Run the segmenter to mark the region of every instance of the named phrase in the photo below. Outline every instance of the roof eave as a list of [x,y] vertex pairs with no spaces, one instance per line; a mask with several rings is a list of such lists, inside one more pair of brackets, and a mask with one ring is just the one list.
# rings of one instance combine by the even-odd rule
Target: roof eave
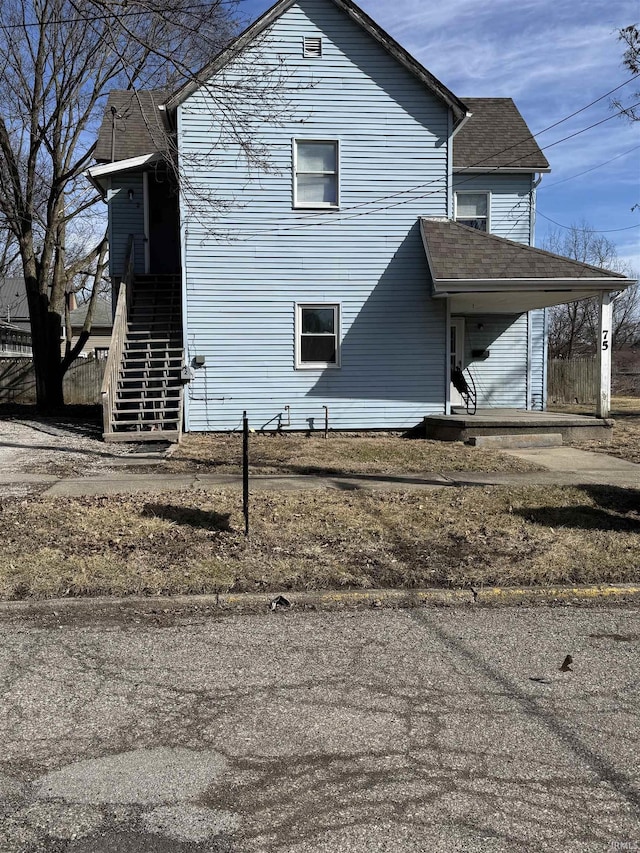
[[219,70],[236,56],[243,51],[248,44],[256,38],[290,7],[294,4],[295,0],[280,0],[243,31],[228,47],[224,49],[206,66],[198,72],[197,77],[188,81],[164,102],[164,107],[168,112],[172,112],[179,106],[192,94],[204,85]]
[[344,10],[346,14],[359,24],[392,56],[403,65],[446,103],[452,110],[454,114],[454,127],[466,120],[470,112],[465,103],[432,74],[361,9],[349,0],[333,0],[333,2]]
[[635,282],[631,279],[606,277],[598,278],[574,278],[482,279],[441,279],[432,275],[434,295],[441,296],[456,293],[507,292],[542,291],[547,292],[564,291],[586,291],[601,292],[623,290]]
[[508,173],[519,174],[526,173],[530,174],[537,173],[549,173],[553,170],[548,166],[542,167],[538,166],[516,167],[485,167],[463,166],[457,166],[453,164],[453,172],[457,174],[462,173],[475,173],[479,174]]
[[104,197],[108,189],[108,179],[115,174],[140,168],[157,162],[163,158],[162,152],[154,152],[156,153],[141,155],[137,157],[103,164],[96,164],[85,171],[84,175],[90,182]]
[[100,177],[112,175],[116,173],[133,169],[139,168],[148,164],[154,163],[163,158],[162,152],[154,152],[122,160],[99,164],[89,167],[86,173],[89,178],[94,179],[99,179]]

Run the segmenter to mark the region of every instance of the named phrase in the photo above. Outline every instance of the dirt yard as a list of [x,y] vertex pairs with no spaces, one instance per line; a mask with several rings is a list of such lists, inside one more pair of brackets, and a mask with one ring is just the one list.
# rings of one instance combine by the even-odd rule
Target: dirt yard
[[254,492],[251,497],[251,536],[244,538],[239,493],[235,491],[171,493],[152,497],[33,498],[4,500],[0,505],[0,598],[148,594],[211,593],[226,591],[274,591],[343,588],[509,585],[637,581],[640,546],[640,513],[635,490],[598,487],[492,487],[433,490],[428,492]]
[[[583,443],[579,445],[581,448],[614,456],[635,463],[640,463],[640,398],[634,397],[613,397],[610,417],[615,420],[611,444],[603,445],[597,442]],[[593,414],[593,407],[579,406],[571,406],[561,407],[555,406],[552,410],[580,414]]]
[[[326,440],[322,435],[308,437],[303,434],[250,434],[250,469],[252,474],[348,475],[353,474],[385,475],[422,474],[426,472],[469,471],[500,472],[536,470],[531,464],[502,453],[469,447],[459,443],[449,443],[418,439],[408,439],[392,434],[330,434]],[[179,472],[204,471],[211,473],[241,473],[242,437],[237,434],[188,434],[165,465],[166,471]]]
[[132,464],[139,464],[140,453],[145,450],[144,445],[107,445],[102,441],[99,427],[91,422],[55,420],[0,419],[0,496],[28,494],[38,490],[37,484],[11,482],[11,474],[41,474],[59,478],[93,476],[111,473],[122,468],[129,460]]
[[[251,537],[245,539],[238,491],[174,492],[160,496],[69,498],[40,496],[47,484],[12,483],[12,472],[74,478],[142,469],[140,455],[149,445],[104,445],[96,427],[76,424],[30,424],[0,420],[0,597],[13,599],[77,596],[253,591],[266,592],[335,588],[513,585],[638,581],[640,574],[640,509],[637,490],[605,487],[506,487],[446,488],[420,493],[399,490],[377,493],[328,491],[285,493],[251,491]],[[452,444],[404,440],[397,436],[253,437],[251,457],[253,473],[418,473],[468,470],[521,471],[527,466],[513,457]],[[183,471],[238,472],[241,437],[233,436],[189,436],[168,461],[159,454],[151,469],[158,474]],[[620,417],[616,453],[630,459],[640,417],[630,408],[627,419]]]

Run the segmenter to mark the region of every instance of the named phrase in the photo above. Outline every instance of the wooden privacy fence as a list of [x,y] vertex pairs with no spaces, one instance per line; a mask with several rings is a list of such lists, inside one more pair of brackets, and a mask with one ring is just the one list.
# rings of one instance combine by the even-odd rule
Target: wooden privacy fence
[[[101,402],[100,394],[106,361],[100,359],[80,359],[73,363],[66,373],[63,382],[64,403],[75,405],[93,405]],[[28,405],[36,403],[36,385],[32,359],[12,358],[10,359],[0,359],[0,404],[10,403]]]
[[548,360],[548,385],[547,394],[549,403],[567,403],[596,403],[598,391],[598,366],[595,358],[565,360],[561,359]]

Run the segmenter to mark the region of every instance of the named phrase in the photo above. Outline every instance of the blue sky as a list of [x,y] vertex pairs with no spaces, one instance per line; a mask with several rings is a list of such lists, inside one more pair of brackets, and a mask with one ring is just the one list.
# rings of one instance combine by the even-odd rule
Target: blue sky
[[[585,106],[629,78],[629,74],[622,66],[622,46],[616,37],[617,29],[640,21],[640,3],[636,0],[488,0],[483,4],[473,0],[361,0],[358,5],[459,97],[512,97],[534,134]],[[547,230],[557,228],[551,220],[566,226],[585,220],[616,244],[620,258],[630,263],[635,271],[640,274],[640,209],[630,210],[640,199],[640,124],[615,117],[596,127],[544,150],[553,170],[544,177],[538,191],[537,245],[541,245]],[[573,118],[537,138],[542,147],[613,115],[608,97]],[[252,20],[273,4],[267,0],[243,0],[240,12]],[[628,102],[640,88],[640,77],[617,93]]]

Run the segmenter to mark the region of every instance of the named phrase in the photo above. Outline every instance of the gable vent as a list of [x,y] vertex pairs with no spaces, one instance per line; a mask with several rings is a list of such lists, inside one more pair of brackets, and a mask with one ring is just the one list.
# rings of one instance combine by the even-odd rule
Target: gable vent
[[322,39],[319,37],[304,37],[303,42],[303,56],[306,58],[322,58]]

